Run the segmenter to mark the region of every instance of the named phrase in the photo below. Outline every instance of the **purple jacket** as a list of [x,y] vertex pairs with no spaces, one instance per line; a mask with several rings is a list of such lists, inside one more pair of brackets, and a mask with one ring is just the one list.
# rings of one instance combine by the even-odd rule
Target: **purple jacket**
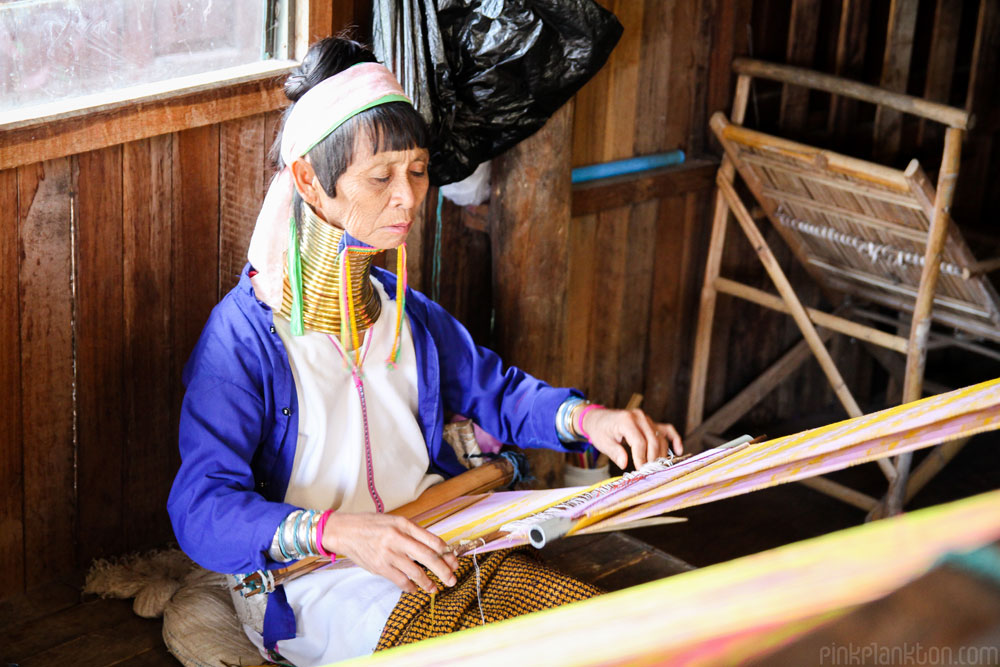
[[[277,525],[297,507],[283,502],[293,463],[298,432],[296,391],[286,351],[274,327],[271,309],[255,297],[246,266],[238,285],[215,307],[184,370],[185,394],[180,417],[179,442],[182,462],[166,505],[180,546],[194,560],[211,571],[241,573],[281,566],[267,557]],[[496,353],[476,345],[464,327],[434,302],[415,290],[407,290],[406,305],[418,366],[418,420],[428,449],[431,471],[450,477],[465,470],[442,438],[444,411],[465,414],[505,443],[567,451],[554,429],[557,407],[575,391],[554,388],[514,367],[505,368]],[[395,274],[373,267],[372,272],[394,299]]]

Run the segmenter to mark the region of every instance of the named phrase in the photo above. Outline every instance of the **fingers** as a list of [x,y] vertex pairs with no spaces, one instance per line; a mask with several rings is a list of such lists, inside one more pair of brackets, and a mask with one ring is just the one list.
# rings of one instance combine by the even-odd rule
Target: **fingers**
[[655,460],[666,453],[666,443],[657,433],[652,422],[643,411],[638,409],[623,413],[626,417],[622,425],[622,434],[632,450],[634,464],[637,469],[649,462]]
[[412,539],[412,545],[408,553],[409,558],[422,564],[432,571],[446,586],[453,586],[456,582],[454,572],[458,563],[457,558],[451,553],[442,556],[448,545],[437,536],[409,521],[405,521],[403,525]]
[[456,579],[453,570],[438,552],[432,550],[423,544],[415,543],[413,548],[408,554],[409,558],[423,565],[432,572],[447,586],[451,586],[456,583]]
[[625,447],[619,443],[607,438],[595,438],[592,442],[598,450],[607,455],[620,469],[624,470],[628,464],[628,454]]
[[683,445],[682,440],[678,432],[672,424],[656,424],[655,427],[658,433],[669,442],[670,448],[676,456],[683,453]]
[[403,556],[393,564],[408,578],[411,589],[403,588],[409,592],[414,592],[417,587],[428,593],[433,594],[437,592],[437,588],[421,567],[409,557]]
[[682,440],[678,432],[672,424],[663,424],[663,431],[669,441],[670,441],[673,452],[678,455],[683,454],[683,445]]
[[641,411],[637,411],[636,418],[643,435],[646,452],[645,460],[648,462],[654,461],[667,453],[667,445],[665,439],[655,430],[655,425],[649,417]]

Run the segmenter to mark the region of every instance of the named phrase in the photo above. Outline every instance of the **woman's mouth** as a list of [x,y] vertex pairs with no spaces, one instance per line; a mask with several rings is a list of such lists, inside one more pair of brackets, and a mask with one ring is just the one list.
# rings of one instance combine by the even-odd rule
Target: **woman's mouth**
[[392,225],[390,225],[384,228],[387,231],[391,233],[402,234],[408,233],[412,226],[412,221],[403,221]]

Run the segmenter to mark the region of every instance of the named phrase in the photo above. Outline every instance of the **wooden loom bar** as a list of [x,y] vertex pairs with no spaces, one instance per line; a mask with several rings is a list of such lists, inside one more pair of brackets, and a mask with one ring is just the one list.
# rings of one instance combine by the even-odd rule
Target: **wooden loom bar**
[[[705,387],[707,379],[710,346],[716,299],[715,280],[719,277],[729,211],[721,191],[717,189],[711,235],[699,308],[699,314],[695,337],[695,346],[692,363],[691,387],[686,418],[686,431],[691,432],[701,423],[703,416]],[[749,97],[750,77],[739,76],[733,104],[733,118],[735,122],[743,122]],[[735,174],[735,167],[727,153],[723,157],[716,180],[731,182]],[[697,449],[697,440],[690,444]]]
[[848,389],[839,371],[819,337],[808,315],[761,233],[730,183],[720,178],[717,182],[723,195],[758,255],[784,301],[788,304],[791,315],[799,327],[827,377],[835,393],[851,417],[861,416],[862,411]]
[[[815,257],[809,256],[808,262],[821,268],[829,274],[834,274],[842,279],[848,279],[871,286],[883,292],[904,295],[905,299],[905,309],[913,309],[913,302],[919,294],[919,289],[900,283],[894,283],[889,280],[857,270],[848,270],[835,266]],[[973,316],[988,318],[989,312],[981,308],[976,308],[977,304],[945,296],[936,296],[933,300],[940,307],[944,307]],[[865,295],[870,299],[885,302],[885,296],[881,299],[871,295]],[[854,289],[853,293],[858,294],[858,289]]]
[[806,87],[856,99],[936,121],[957,129],[971,129],[972,121],[967,111],[904,94],[887,91],[875,86],[846,80],[840,77],[816,72],[799,67],[777,64],[746,58],[736,58],[733,63],[733,68],[737,73]]
[[[898,310],[911,310],[913,306],[912,300],[893,294],[886,294],[878,289],[863,285],[853,286],[846,280],[834,276],[830,282],[831,286],[842,291],[850,291],[864,299]],[[934,318],[942,325],[951,327],[1000,343],[1000,332],[995,324],[977,321],[944,311],[934,312]],[[942,305],[939,296],[935,301]]]
[[[878,329],[854,322],[845,318],[808,307],[804,309],[812,322],[819,326],[905,354],[908,348],[907,340],[900,336],[889,334]],[[721,292],[744,299],[774,310],[788,314],[791,312],[787,304],[779,297],[741,283],[721,277],[715,281],[716,289]]]
[[910,193],[910,185],[902,171],[778,137],[755,131],[727,121],[714,114],[711,122],[713,129],[726,138],[748,147],[762,149],[792,158],[807,164],[822,164],[824,168],[896,190],[901,193]]
[[833,178],[809,169],[795,166],[787,163],[775,160],[767,156],[756,154],[746,153],[740,156],[744,162],[793,175],[797,177],[827,186],[857,194],[861,194],[866,197],[922,211],[923,207],[909,196],[897,194],[851,181]]

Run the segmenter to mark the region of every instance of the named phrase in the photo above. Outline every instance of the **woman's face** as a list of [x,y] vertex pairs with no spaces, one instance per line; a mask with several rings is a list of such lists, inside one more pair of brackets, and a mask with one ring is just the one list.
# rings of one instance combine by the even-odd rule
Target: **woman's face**
[[315,189],[313,198],[300,188],[304,198],[324,220],[347,231],[353,237],[376,248],[385,249],[396,248],[404,242],[413,224],[416,209],[423,202],[429,185],[427,170],[429,155],[427,149],[417,148],[400,151],[384,151],[374,154],[366,132],[359,132],[355,147],[355,153],[350,165],[338,180],[335,197],[328,196],[314,176],[312,182]]

